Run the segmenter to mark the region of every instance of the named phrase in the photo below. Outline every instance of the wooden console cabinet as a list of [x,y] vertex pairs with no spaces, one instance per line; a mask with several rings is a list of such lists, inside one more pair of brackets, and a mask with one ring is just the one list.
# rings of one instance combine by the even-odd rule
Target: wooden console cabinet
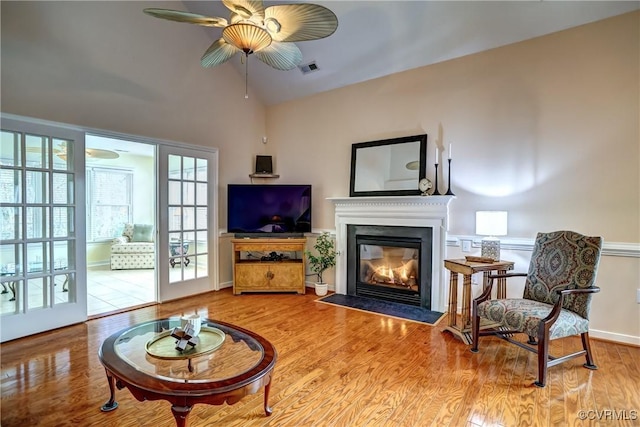
[[[254,238],[244,239],[231,239],[233,250],[233,290],[234,296],[243,292],[296,292],[300,294],[305,294],[305,252],[306,238]],[[262,261],[260,256],[272,253],[288,255],[295,252],[295,257],[291,257],[278,261]],[[254,253],[260,253],[254,258],[245,255]]]

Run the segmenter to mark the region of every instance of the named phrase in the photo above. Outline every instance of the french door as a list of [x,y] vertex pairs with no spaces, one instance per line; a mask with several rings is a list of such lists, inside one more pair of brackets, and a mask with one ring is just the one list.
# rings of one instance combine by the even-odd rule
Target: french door
[[161,144],[159,148],[159,234],[158,259],[160,288],[159,293],[161,302],[218,289],[218,262],[217,249],[218,245],[217,202],[217,181],[218,159],[217,152],[178,147]]
[[84,321],[87,317],[86,270],[84,251],[85,234],[84,147],[84,133],[79,131],[2,117],[0,148],[0,260],[0,314],[2,324],[0,342]]

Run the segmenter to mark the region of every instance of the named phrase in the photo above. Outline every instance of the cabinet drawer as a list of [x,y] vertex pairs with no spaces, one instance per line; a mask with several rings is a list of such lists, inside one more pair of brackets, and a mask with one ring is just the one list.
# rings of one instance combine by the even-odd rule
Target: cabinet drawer
[[269,283],[270,288],[277,289],[292,289],[299,288],[301,282],[304,282],[304,272],[299,263],[289,263],[287,264],[273,264],[270,269],[273,276]]
[[235,268],[234,287],[235,292],[264,290],[265,291],[284,291],[284,290],[301,292],[304,291],[304,269],[300,263],[284,263],[280,264],[276,263],[247,263],[243,264],[236,264]]

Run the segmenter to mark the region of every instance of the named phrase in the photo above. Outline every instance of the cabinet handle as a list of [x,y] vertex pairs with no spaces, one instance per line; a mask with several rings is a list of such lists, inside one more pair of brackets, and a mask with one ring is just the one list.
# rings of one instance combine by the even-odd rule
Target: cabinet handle
[[270,271],[269,270],[266,274],[266,278],[270,280],[274,278],[274,274]]

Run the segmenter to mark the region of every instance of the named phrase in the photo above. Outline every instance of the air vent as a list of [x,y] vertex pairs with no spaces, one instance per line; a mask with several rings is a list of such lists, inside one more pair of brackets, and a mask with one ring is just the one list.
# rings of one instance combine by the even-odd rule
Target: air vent
[[320,70],[315,61],[311,62],[306,64],[299,65],[298,67],[304,75],[305,74],[306,74]]

